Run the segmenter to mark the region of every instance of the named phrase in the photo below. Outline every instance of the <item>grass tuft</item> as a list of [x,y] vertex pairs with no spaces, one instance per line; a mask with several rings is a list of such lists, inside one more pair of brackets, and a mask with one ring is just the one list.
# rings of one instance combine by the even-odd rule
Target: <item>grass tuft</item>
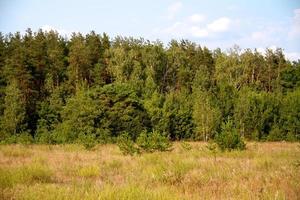
[[96,177],[100,175],[100,167],[95,165],[90,165],[92,166],[84,166],[80,167],[77,171],[77,176],[79,176],[85,178],[89,178]]

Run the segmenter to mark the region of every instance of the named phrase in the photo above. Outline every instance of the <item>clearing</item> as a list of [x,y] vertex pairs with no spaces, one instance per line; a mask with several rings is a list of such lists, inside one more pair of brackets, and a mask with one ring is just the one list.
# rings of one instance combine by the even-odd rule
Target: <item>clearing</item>
[[73,145],[0,145],[0,199],[76,199],[173,199],[300,199],[300,144],[283,142],[273,143],[247,143],[247,151],[217,152],[215,154],[208,149],[206,143],[198,142],[185,143],[179,142],[173,144],[173,150],[169,152],[162,152],[150,153],[133,156],[124,156],[116,145],[99,145],[92,151],[84,150],[83,146]]

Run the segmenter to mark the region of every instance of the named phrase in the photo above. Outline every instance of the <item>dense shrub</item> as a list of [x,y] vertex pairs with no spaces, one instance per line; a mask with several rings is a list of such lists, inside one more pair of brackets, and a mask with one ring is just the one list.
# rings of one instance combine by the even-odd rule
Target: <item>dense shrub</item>
[[143,131],[139,136],[137,139],[137,145],[142,149],[147,152],[162,151],[169,151],[172,145],[168,138],[157,131],[149,132]]
[[280,109],[280,115],[281,119],[280,119],[283,132],[287,134],[288,138],[286,139],[291,140],[300,140],[300,94],[300,90],[299,88],[292,92],[288,92],[286,96],[283,100],[283,103]]
[[221,150],[232,150],[236,149],[241,150],[245,149],[246,146],[243,140],[237,131],[233,124],[233,121],[229,120],[227,122],[222,124],[221,128],[221,132],[216,136],[215,140]]
[[150,128],[150,121],[148,115],[143,106],[135,91],[128,84],[124,84],[112,83],[114,84],[109,84],[102,87],[98,87],[94,88],[93,93],[93,98],[96,103],[97,115],[94,119],[94,125],[97,129],[101,130],[100,132],[110,136],[111,137],[117,137],[124,132],[126,132],[135,140],[140,132],[146,128]]
[[285,135],[284,135],[282,130],[277,126],[274,127],[273,126],[267,138],[270,141],[279,141],[284,140],[286,139]]
[[25,133],[15,134],[17,135],[12,135],[1,141],[0,144],[13,144],[15,143],[22,144],[26,145],[34,143],[34,140],[32,136],[28,133],[24,132]]
[[279,95],[276,95],[265,92],[257,92],[249,89],[249,88],[245,88],[239,91],[239,96],[236,100],[234,115],[234,121],[238,129],[243,135],[246,139],[264,140],[268,139],[268,135],[274,126],[277,125],[278,127],[279,111],[281,99]]
[[124,155],[131,155],[138,154],[140,152],[139,149],[134,142],[130,136],[127,132],[124,132],[124,133],[118,136],[117,140],[117,144],[119,148]]
[[82,145],[86,148],[84,149],[90,150],[96,146],[97,142],[95,135],[91,134],[87,134],[89,135],[81,135],[78,140],[79,143],[84,144]]
[[135,143],[134,141],[130,135],[126,132],[117,137],[117,144],[122,152],[123,154],[127,155],[127,154],[131,155],[138,154],[142,152],[166,151],[170,150],[172,144],[167,137],[161,134],[157,131],[150,132],[144,131],[138,136],[138,137]]

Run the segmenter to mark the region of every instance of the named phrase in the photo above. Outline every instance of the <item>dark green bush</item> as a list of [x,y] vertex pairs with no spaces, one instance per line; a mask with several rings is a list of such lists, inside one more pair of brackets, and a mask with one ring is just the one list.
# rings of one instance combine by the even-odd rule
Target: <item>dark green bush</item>
[[150,132],[144,131],[137,137],[136,144],[127,132],[125,132],[117,138],[117,144],[122,152],[123,154],[128,155],[126,154],[132,155],[141,153],[142,151],[147,152],[163,151],[167,151],[171,149],[172,144],[167,137],[163,135],[156,131]]
[[150,140],[149,139],[147,131],[143,131],[138,137],[136,143],[137,141],[137,145],[142,149],[148,152],[150,152],[152,148],[152,145]]
[[134,142],[127,132],[125,132],[118,136],[117,140],[117,144],[119,148],[124,155],[133,155],[138,154],[140,153],[139,149]]
[[142,149],[147,152],[162,151],[169,151],[172,145],[168,138],[157,131],[155,131],[148,133],[145,131],[143,131],[139,136],[137,139],[137,145]]
[[116,143],[116,137],[113,137],[109,129],[105,129],[100,128],[96,129],[96,130],[95,134],[92,134],[96,136],[95,137],[96,143],[101,144]]
[[16,135],[12,135],[6,138],[6,139],[1,141],[2,144],[15,144],[15,143],[27,145],[30,144],[32,144],[34,141],[33,137],[28,133],[24,132],[25,133],[21,133]]
[[18,134],[16,142],[20,144],[25,144],[23,145],[32,144],[34,142],[33,137],[28,133],[23,133],[19,135]]
[[228,120],[227,122],[222,124],[221,128],[221,132],[216,136],[215,141],[218,145],[221,150],[235,150],[233,149],[241,150],[245,149],[246,146],[243,140],[235,127],[234,128],[233,122],[232,120]]
[[277,126],[276,126],[272,128],[267,138],[268,141],[279,141],[284,140],[286,139],[285,135],[284,135],[282,130]]
[[300,141],[299,140],[299,138],[298,140],[294,133],[290,132],[288,132],[286,136],[286,140],[290,142]]
[[82,145],[86,148],[84,149],[90,150],[96,146],[97,142],[95,135],[91,134],[87,134],[89,135],[83,135],[79,137],[79,143],[84,144]]

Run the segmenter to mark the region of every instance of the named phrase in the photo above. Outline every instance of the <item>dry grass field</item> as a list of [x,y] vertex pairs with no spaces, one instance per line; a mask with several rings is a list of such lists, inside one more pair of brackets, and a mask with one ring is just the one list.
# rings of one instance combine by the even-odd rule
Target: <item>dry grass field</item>
[[175,143],[172,151],[152,153],[133,156],[124,156],[116,145],[105,145],[99,146],[92,151],[86,151],[83,147],[75,145],[32,145],[28,146],[14,145],[6,145],[0,146],[0,199],[41,199],[45,200],[50,199],[136,199],[255,199],[300,199],[300,143],[248,143],[246,151],[219,152],[215,155],[206,148],[207,143],[194,143]]

